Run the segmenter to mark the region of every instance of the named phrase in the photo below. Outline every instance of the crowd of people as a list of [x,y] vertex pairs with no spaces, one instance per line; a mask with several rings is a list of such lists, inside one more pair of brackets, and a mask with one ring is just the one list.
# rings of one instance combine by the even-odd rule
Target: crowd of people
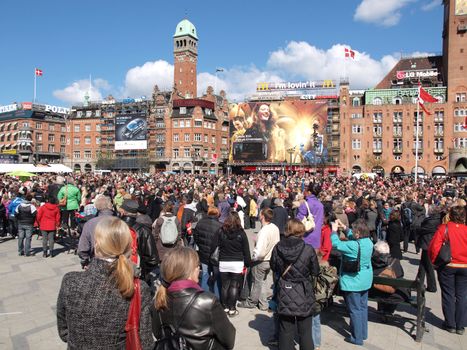
[[[436,272],[440,288],[445,330],[463,335],[467,316],[467,263],[466,182],[455,178],[423,179],[415,184],[411,178],[370,178],[326,177],[303,174],[250,174],[226,176],[187,174],[151,174],[114,172],[102,175],[89,173],[64,176],[41,175],[24,181],[0,175],[0,227],[2,236],[18,238],[18,255],[31,256],[31,235],[37,231],[42,237],[43,257],[54,257],[54,243],[61,235],[75,238],[78,243],[76,248],[84,271],[64,275],[57,303],[58,334],[72,348],[125,348],[133,338],[129,321],[137,317],[140,348],[153,348],[156,339],[160,350],[168,342],[178,339],[194,349],[233,349],[236,332],[230,321],[246,308],[273,312],[274,336],[269,343],[283,349],[293,349],[296,326],[300,349],[319,349],[321,345],[320,322],[321,307],[316,307],[314,281],[324,266],[336,266],[339,271],[339,283],[335,292],[343,296],[350,318],[351,331],[346,341],[361,346],[368,337],[368,296],[379,295],[378,309],[385,318],[393,313],[400,302],[410,298],[410,290],[387,291],[375,288],[372,278],[391,268],[396,279],[405,276],[400,262],[413,246],[412,254],[420,254],[418,277],[429,292],[437,293]],[[451,261],[439,265],[439,255],[449,241]]]

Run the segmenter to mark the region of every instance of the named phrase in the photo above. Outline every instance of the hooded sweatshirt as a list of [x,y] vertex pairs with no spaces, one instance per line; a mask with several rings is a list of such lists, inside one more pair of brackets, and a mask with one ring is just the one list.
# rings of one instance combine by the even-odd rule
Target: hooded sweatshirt
[[60,222],[60,210],[57,204],[46,203],[38,209],[36,220],[39,225],[39,229],[43,231],[55,231],[58,226],[59,226]]

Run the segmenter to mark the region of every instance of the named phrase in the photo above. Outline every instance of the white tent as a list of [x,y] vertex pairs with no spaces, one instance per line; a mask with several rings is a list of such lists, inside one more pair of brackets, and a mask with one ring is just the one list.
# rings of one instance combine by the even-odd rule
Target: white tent
[[41,165],[35,166],[32,164],[1,164],[0,169],[0,173],[9,173],[15,171],[24,171],[32,173],[71,173],[72,169],[62,164],[57,164]]

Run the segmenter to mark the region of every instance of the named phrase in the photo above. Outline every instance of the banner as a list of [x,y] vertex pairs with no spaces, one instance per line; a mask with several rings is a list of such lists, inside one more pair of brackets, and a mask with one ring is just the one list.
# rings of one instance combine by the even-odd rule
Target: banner
[[127,114],[120,114],[115,117],[115,150],[143,150],[147,149],[147,124],[146,115],[141,113],[129,113]]
[[234,163],[257,162],[280,163],[320,165],[327,159],[327,142],[325,132],[325,128],[327,120],[327,100],[306,101],[302,100],[293,101],[257,102],[248,102],[230,105],[229,109],[230,129],[230,147],[229,162]]

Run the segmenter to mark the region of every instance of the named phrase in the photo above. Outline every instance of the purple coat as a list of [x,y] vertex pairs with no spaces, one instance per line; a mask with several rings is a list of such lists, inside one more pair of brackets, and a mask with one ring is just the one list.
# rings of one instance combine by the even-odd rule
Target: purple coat
[[[311,231],[306,233],[304,239],[305,243],[310,245],[317,249],[320,248],[321,240],[321,229],[323,224],[324,216],[324,209],[323,204],[313,195],[305,197],[311,212],[314,218],[315,224],[315,228]],[[308,215],[308,210],[306,205],[303,202],[298,209],[297,217],[300,221]]]

